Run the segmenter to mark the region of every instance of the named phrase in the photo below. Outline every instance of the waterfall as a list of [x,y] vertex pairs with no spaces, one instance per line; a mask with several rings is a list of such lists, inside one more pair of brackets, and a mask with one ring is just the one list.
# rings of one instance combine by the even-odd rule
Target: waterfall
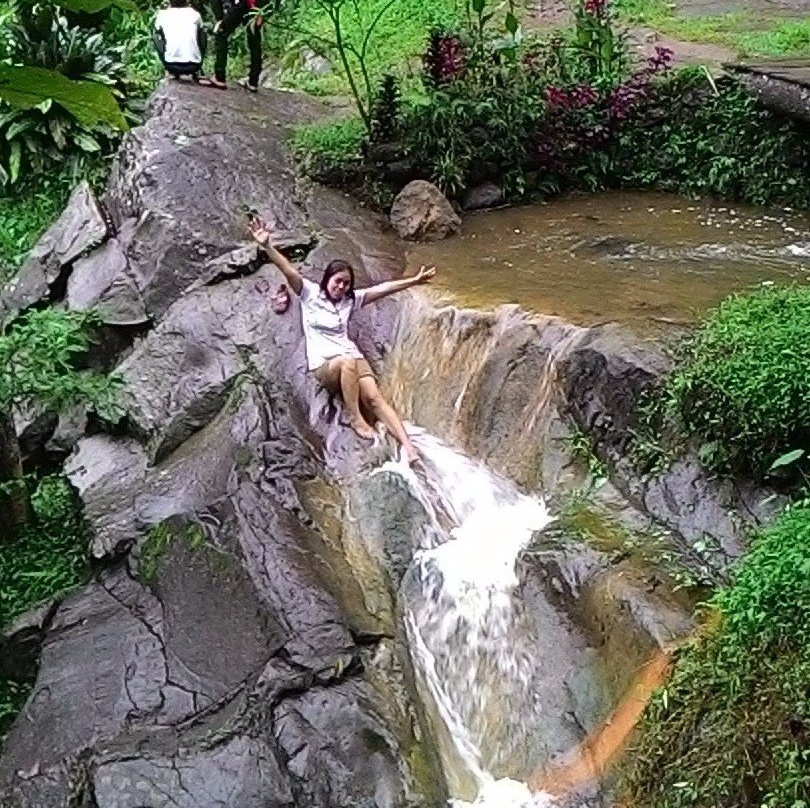
[[[513,484],[424,432],[414,432],[413,438],[424,460],[418,473],[399,463],[388,463],[381,468],[401,474],[430,517],[431,525],[424,546],[417,551],[403,587],[406,628],[421,695],[442,726],[438,727],[440,753],[452,795],[476,800],[475,805],[510,806],[543,806],[552,804],[546,794],[531,795],[525,783],[492,773],[504,769],[519,746],[530,746],[532,730],[542,718],[532,684],[536,667],[529,649],[520,637],[521,611],[511,595],[518,583],[515,565],[534,532],[551,521],[543,502],[520,493]],[[468,804],[458,799],[453,804],[461,807]]]

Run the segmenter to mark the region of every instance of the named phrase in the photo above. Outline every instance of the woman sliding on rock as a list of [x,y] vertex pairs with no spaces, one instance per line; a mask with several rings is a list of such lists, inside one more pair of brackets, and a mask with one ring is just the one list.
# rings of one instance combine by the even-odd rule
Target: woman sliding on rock
[[405,430],[397,413],[380,393],[374,374],[367,360],[348,336],[348,321],[355,311],[392,294],[430,281],[435,274],[435,267],[422,267],[415,276],[387,282],[363,289],[354,289],[354,270],[346,261],[334,260],[329,263],[319,285],[307,280],[271,243],[270,229],[262,219],[253,216],[249,225],[251,235],[283,274],[290,288],[300,299],[308,369],[328,392],[341,394],[351,427],[362,439],[373,440],[376,434],[361,412],[361,404],[385,425],[401,446],[408,464],[418,459],[418,453]]

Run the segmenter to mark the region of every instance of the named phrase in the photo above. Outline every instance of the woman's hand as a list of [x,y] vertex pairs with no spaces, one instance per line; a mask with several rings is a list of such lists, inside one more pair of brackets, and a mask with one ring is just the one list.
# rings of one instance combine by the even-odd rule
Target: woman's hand
[[423,264],[413,279],[414,285],[428,283],[432,280],[436,273],[436,267],[434,266],[427,267]]
[[250,219],[248,226],[248,230],[252,238],[262,247],[266,247],[270,246],[271,238],[271,231],[269,226],[260,217],[256,216]]

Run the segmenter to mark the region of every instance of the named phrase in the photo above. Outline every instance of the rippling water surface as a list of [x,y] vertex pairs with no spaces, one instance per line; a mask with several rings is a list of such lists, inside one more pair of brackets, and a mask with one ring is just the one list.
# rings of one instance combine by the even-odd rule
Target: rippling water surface
[[641,192],[608,192],[591,196],[573,196],[541,204],[465,215],[462,233],[441,243],[414,246],[408,259],[412,267],[435,262],[440,270],[434,285],[462,306],[486,307],[513,302],[540,313],[560,315],[582,326],[617,320],[645,333],[693,323],[694,318],[733,292],[754,288],[762,282],[807,282],[810,278],[810,215],[790,211],[766,211],[750,207],[697,202],[672,195]]

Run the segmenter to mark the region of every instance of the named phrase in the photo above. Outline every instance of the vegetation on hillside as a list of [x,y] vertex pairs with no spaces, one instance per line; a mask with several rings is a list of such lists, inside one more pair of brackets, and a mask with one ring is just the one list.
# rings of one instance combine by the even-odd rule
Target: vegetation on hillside
[[[784,203],[799,208],[810,208],[810,143],[800,125],[775,116],[758,105],[732,78],[715,81],[702,69],[672,70],[672,52],[662,48],[642,64],[635,64],[626,37],[616,22],[609,0],[579,0],[572,29],[535,41],[521,36],[513,14],[485,0],[470,3],[471,17],[452,27],[434,29],[424,43],[418,82],[412,72],[372,77],[378,81],[372,115],[362,114],[365,134],[344,121],[300,133],[296,140],[305,167],[319,179],[343,184],[352,177],[377,183],[386,181],[385,166],[378,165],[379,146],[398,149],[397,183],[410,160],[410,174],[435,181],[453,197],[485,180],[497,181],[512,200],[536,193],[547,195],[571,189],[595,190],[607,187],[652,187],[687,193],[704,193],[762,204]],[[387,126],[375,130],[370,119],[385,119]]]
[[737,571],[733,585],[719,592],[711,601],[709,618],[703,633],[680,652],[672,679],[657,695],[648,709],[632,749],[626,755],[625,789],[628,803],[638,808],[805,808],[810,802],[810,556],[810,508],[803,506],[786,512],[773,527],[760,533]]
[[681,346],[678,364],[666,381],[661,402],[667,427],[701,441],[700,456],[709,468],[729,473],[753,473],[761,476],[775,468],[784,468],[788,459],[799,463],[810,451],[810,346],[807,338],[810,333],[810,290],[806,287],[781,288],[768,286],[750,294],[732,296],[724,301]]

